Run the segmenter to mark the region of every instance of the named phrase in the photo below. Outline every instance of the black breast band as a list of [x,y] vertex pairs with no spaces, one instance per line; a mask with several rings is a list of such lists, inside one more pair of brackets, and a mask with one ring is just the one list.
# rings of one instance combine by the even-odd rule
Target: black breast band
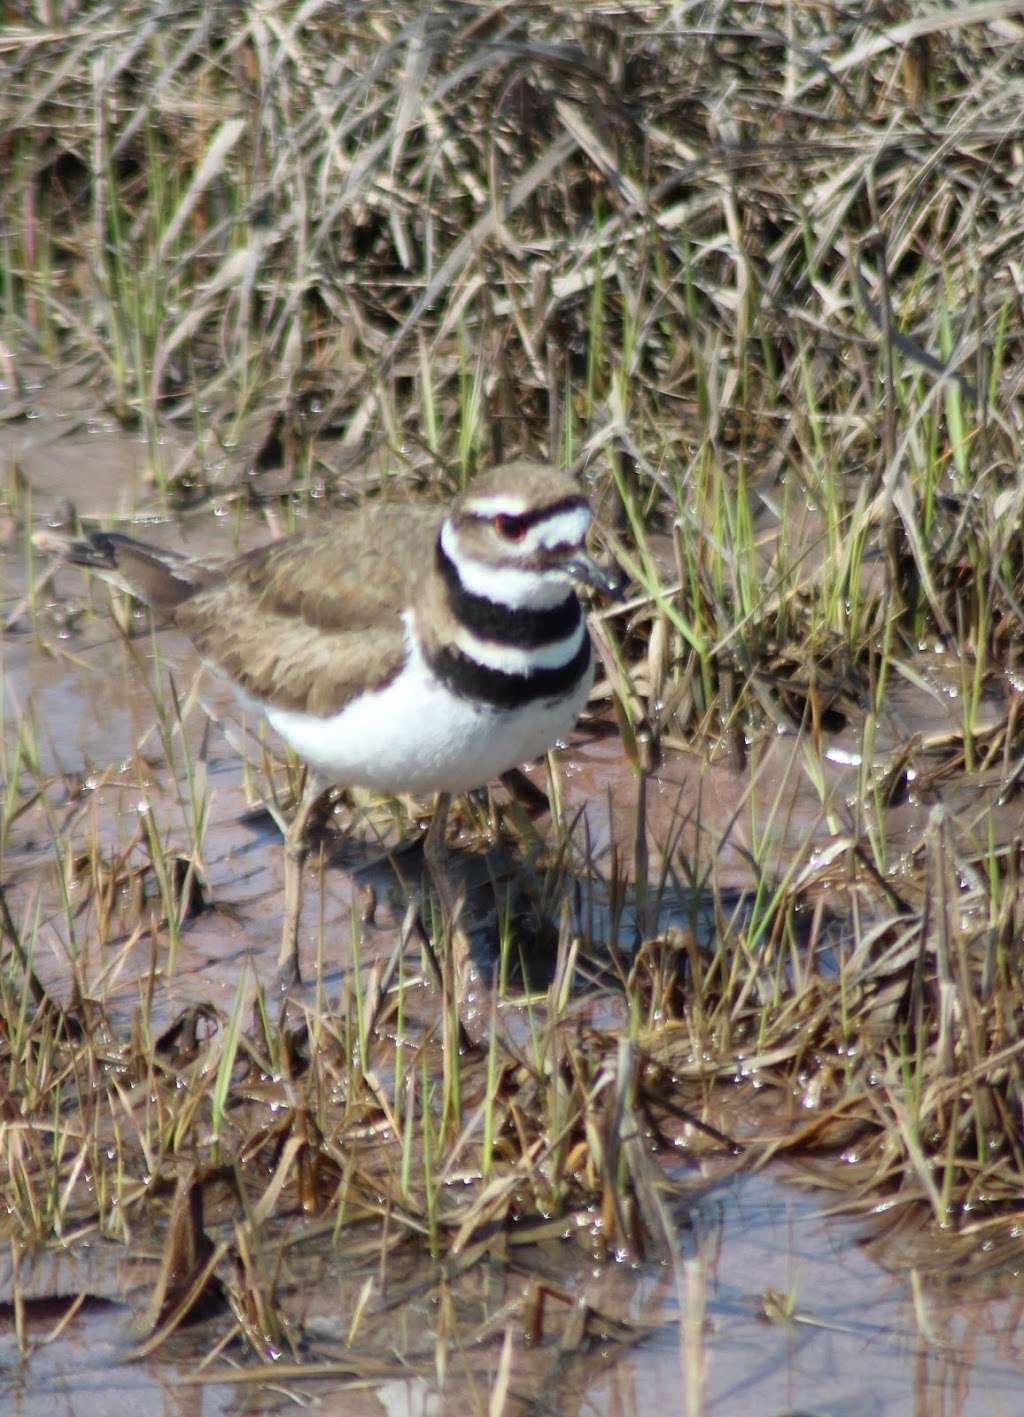
[[511,710],[524,707],[530,704],[560,699],[572,691],[589,668],[591,654],[590,635],[584,632],[580,648],[571,660],[560,666],[539,668],[523,675],[509,673],[480,664],[453,645],[444,645],[428,659],[432,670],[451,692],[461,698],[482,703],[494,708]]

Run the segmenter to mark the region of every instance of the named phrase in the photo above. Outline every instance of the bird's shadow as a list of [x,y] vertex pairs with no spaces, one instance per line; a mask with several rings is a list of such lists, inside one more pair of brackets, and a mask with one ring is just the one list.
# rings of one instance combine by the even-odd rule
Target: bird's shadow
[[[508,977],[534,989],[547,987],[555,971],[557,953],[559,907],[548,898],[544,876],[502,841],[481,849],[450,843],[446,856],[447,884],[452,900],[459,902],[459,924],[471,946],[472,963],[486,982],[495,977],[499,964]],[[345,891],[365,933],[379,930],[389,934],[400,926],[411,899],[419,902],[421,926],[428,938],[439,920],[439,905],[424,854],[425,833],[411,834],[394,843],[367,834],[357,819],[339,828],[331,821],[316,825],[309,835],[309,854],[305,890],[315,892],[314,873],[322,868],[325,882],[347,878]],[[253,833],[259,846],[282,843],[280,824],[266,807],[246,813],[240,823]]]

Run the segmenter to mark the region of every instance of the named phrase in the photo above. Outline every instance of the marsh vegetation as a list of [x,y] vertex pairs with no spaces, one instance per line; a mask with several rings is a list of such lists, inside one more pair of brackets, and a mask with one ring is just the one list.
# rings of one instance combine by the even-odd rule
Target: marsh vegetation
[[[1017,1296],[1021,1261],[1024,866],[1024,490],[1021,439],[1024,27],[1017,3],[808,6],[291,4],[26,6],[0,29],[0,295],[4,716],[0,829],[0,1181],[9,1264],[1,1297],[23,1353],[60,1334],[86,1299],[132,1298],[131,1356],[186,1355],[193,1377],[295,1390],[312,1377],[356,1393],[410,1375],[481,1412],[571,1410],[587,1373],[669,1325],[682,1359],[684,1411],[704,1411],[706,1263],[694,1217],[709,1187],[778,1158],[850,1216],[915,1290],[976,1278]],[[522,453],[578,467],[631,596],[593,615],[603,670],[578,740],[532,773],[546,806],[496,790],[460,804],[455,865],[483,944],[474,998],[452,989],[437,912],[404,910],[417,865],[393,850],[419,831],[425,803],[352,801],[324,839],[304,920],[312,984],[283,1004],[270,984],[281,900],[276,826],[297,795],[300,770],[199,675],[187,649],[133,605],[44,558],[45,536],[142,520],[167,546],[233,552],[364,497],[448,499],[483,465]],[[625,1271],[660,1264],[667,1286],[650,1305],[626,1296]],[[794,1305],[766,1291],[766,1314],[791,1323]]]

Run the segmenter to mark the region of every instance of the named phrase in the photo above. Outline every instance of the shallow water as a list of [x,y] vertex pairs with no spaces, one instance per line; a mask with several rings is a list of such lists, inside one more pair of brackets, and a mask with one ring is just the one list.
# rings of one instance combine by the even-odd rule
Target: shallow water
[[[223,686],[199,675],[187,643],[140,621],[121,637],[105,613],[67,620],[91,595],[74,572],[59,570],[34,611],[21,601],[26,589],[23,544],[12,536],[0,551],[4,583],[4,730],[9,752],[24,724],[33,722],[41,776],[67,775],[73,792],[56,782],[17,818],[7,842],[3,874],[17,916],[43,912],[36,967],[47,988],[66,996],[69,950],[75,948],[85,977],[103,989],[113,1025],[127,1027],[153,959],[149,936],[131,943],[132,891],[122,890],[109,944],[98,944],[89,905],[69,941],[52,841],[57,831],[138,872],[143,907],[152,897],[144,812],[170,851],[190,848],[189,765],[201,764],[209,816],[200,849],[209,904],[184,927],[173,972],[163,972],[151,1018],[160,1027],[188,1004],[210,1000],[229,1011],[242,965],[269,982],[277,953],[282,884],[279,834],[254,805],[267,782],[264,752]],[[984,1288],[931,1281],[915,1295],[907,1278],[886,1273],[883,1255],[858,1243],[860,1224],[823,1217],[819,1202],[784,1181],[781,1170],[722,1182],[697,1198],[682,1236],[691,1284],[704,1285],[705,1412],[727,1417],[771,1413],[996,1415],[1024,1410],[1018,1275]],[[852,722],[830,735],[814,775],[806,770],[804,740],[783,734],[752,747],[757,772],[676,751],[647,779],[643,796],[615,738],[581,734],[561,760],[564,819],[584,810],[574,837],[588,858],[575,908],[596,928],[628,946],[639,924],[649,930],[652,895],[667,906],[656,925],[711,922],[692,878],[738,893],[752,886],[751,856],[780,866],[825,855],[854,827],[863,748],[860,725]],[[63,1299],[29,1307],[30,1359],[18,1358],[11,1307],[0,1305],[0,1408],[14,1414],[179,1413],[278,1411],[294,1405],[280,1390],[217,1382],[183,1386],[204,1349],[179,1333],[158,1360],[127,1361],[132,1298],[113,1282],[98,1284],[85,1285],[93,1295],[53,1343],[42,1342],[66,1311]],[[554,1248],[546,1261],[562,1283],[576,1285],[604,1313],[629,1318],[649,1336],[569,1361],[562,1376],[549,1351],[515,1348],[511,1391],[521,1411],[543,1391],[537,1412],[686,1412],[676,1278],[664,1266],[581,1268],[577,1251]],[[415,859],[386,860],[399,835],[393,819],[378,816],[336,854],[306,891],[303,967],[314,979],[320,922],[332,951],[320,964],[322,984],[334,994],[351,965],[354,920],[364,968],[391,953],[405,905],[399,875],[416,876]],[[105,516],[146,502],[144,450],[112,430],[69,417],[67,434],[52,408],[30,423],[2,428],[0,458],[18,462],[32,488],[32,514],[42,523],[73,495],[82,512]],[[336,1379],[292,1384],[303,1400],[323,1398],[328,1410],[410,1417],[465,1408],[468,1392],[454,1365],[443,1393],[421,1371],[407,1377],[400,1360],[402,1345],[427,1333],[436,1316],[413,1304],[392,1320],[395,1372],[343,1393]],[[895,684],[873,745],[881,765],[911,733],[940,736],[957,725],[955,673],[929,661],[918,684]],[[944,801],[985,833],[1018,830],[1019,809],[996,804],[999,783],[980,777],[950,786]],[[307,1295],[311,1331],[337,1342],[353,1299],[326,1257],[311,1274]],[[885,810],[888,840],[909,850],[919,845],[936,795],[924,787]],[[205,514],[187,524],[146,530],[167,545],[235,549],[235,522]],[[507,854],[471,852],[468,842],[454,857],[461,877],[474,886],[512,870]],[[472,1353],[484,1394],[494,1380],[501,1345],[496,1341]],[[649,890],[613,910],[607,882],[614,873]],[[772,1289],[791,1318],[768,1323],[763,1298]],[[172,701],[171,684],[183,709],[158,732],[154,715]],[[242,540],[268,534],[254,524],[242,526]],[[254,766],[247,779],[239,748]]]
[[[858,1243],[858,1226],[853,1221],[824,1217],[816,1198],[773,1175],[736,1176],[698,1199],[680,1239],[704,1294],[705,1322],[700,1346],[704,1412],[709,1417],[826,1413],[833,1417],[1008,1417],[1021,1411],[1024,1373],[1020,1299],[940,1285],[923,1286],[917,1308],[907,1284],[887,1274]],[[212,1413],[294,1411],[293,1396],[354,1416],[420,1417],[467,1409],[468,1391],[456,1363],[443,1390],[422,1371],[422,1353],[437,1313],[413,1298],[389,1320],[395,1371],[354,1384],[335,1377],[291,1379],[261,1386],[220,1381],[210,1372],[200,1386],[186,1383],[203,1351],[181,1332],[153,1359],[129,1362],[131,1305],[123,1301],[88,1301],[54,1344],[41,1342],[64,1312],[66,1301],[29,1306],[28,1334],[37,1346],[24,1361],[17,1353],[10,1307],[0,1307],[0,1404],[11,1417],[96,1417],[124,1413],[212,1417]],[[541,1256],[540,1268],[573,1289],[609,1320],[620,1319],[650,1332],[632,1347],[598,1346],[560,1371],[554,1338],[528,1350],[520,1336],[513,1357],[508,1411],[606,1414],[685,1413],[682,1308],[667,1265],[583,1267],[572,1249],[554,1246]],[[314,1344],[339,1361],[354,1289],[329,1261],[310,1260],[303,1305]],[[496,1376],[499,1344],[470,1354],[478,1393],[487,1393]],[[492,1309],[516,1294],[515,1278],[489,1297]],[[402,1375],[403,1353],[418,1355],[420,1372]],[[230,1350],[212,1366],[223,1375],[233,1356]],[[531,1408],[540,1381],[548,1399]],[[350,1356],[358,1369],[361,1349],[357,1342]]]

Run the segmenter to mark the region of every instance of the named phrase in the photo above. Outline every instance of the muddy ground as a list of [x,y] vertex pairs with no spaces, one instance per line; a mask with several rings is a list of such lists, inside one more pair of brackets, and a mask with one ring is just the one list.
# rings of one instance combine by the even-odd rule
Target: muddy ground
[[[17,918],[43,913],[34,969],[57,999],[68,995],[68,950],[74,950],[116,1029],[128,1030],[142,990],[150,989],[153,1026],[164,1027],[191,1004],[230,1009],[242,970],[272,986],[283,887],[280,835],[256,782],[285,778],[224,687],[200,672],[186,642],[140,615],[115,630],[103,590],[85,586],[75,572],[29,565],[12,521],[3,547],[5,731],[36,723],[42,793],[12,824],[5,850],[5,885]],[[845,1157],[816,1165],[813,1194],[797,1166],[777,1164],[751,1175],[710,1155],[680,1165],[692,1198],[681,1214],[681,1268],[634,1259],[592,1265],[558,1239],[533,1246],[528,1276],[484,1268],[460,1294],[495,1331],[520,1290],[543,1273],[565,1303],[582,1298],[611,1335],[561,1367],[548,1350],[517,1341],[510,1390],[526,1410],[624,1413],[687,1411],[687,1344],[702,1353],[708,1413],[1009,1414],[1024,1405],[1019,1296],[1013,1275],[971,1283],[968,1274],[936,1271],[886,1234],[885,1216],[828,1219],[820,1185]],[[626,948],[640,928],[715,928],[693,880],[711,878],[725,901],[752,889],[750,832],[770,821],[776,864],[808,870],[843,844],[863,746],[857,722],[835,724],[811,774],[805,739],[781,734],[760,747],[760,770],[669,748],[643,788],[605,714],[557,755],[563,811],[582,853],[571,904],[592,931]],[[137,1319],[153,1281],[144,1258],[98,1242],[68,1259],[21,1260],[29,1354],[19,1358],[10,1268],[0,1278],[0,1359],[5,1410],[13,1414],[176,1413],[275,1411],[319,1399],[345,1413],[430,1414],[492,1390],[504,1352],[498,1345],[468,1352],[464,1374],[452,1357],[444,1391],[423,1368],[423,1335],[440,1332],[435,1294],[419,1286],[415,1266],[392,1278],[404,1300],[375,1318],[376,1370],[256,1385],[243,1367],[233,1384],[195,1370],[208,1341],[183,1329],[155,1354],[133,1360]],[[366,972],[391,955],[419,865],[416,850],[393,856],[398,839],[421,830],[423,814],[402,820],[366,805],[308,879],[304,923],[305,1000],[329,1005],[355,966]],[[147,504],[146,449],[56,390],[30,420],[7,423],[0,453],[6,478],[17,478],[34,528],[61,531],[71,516],[110,519]],[[153,887],[145,868],[147,812],[170,852],[188,850],[189,824],[182,761],[202,762],[209,811],[202,844],[203,905],[183,928],[172,968],[155,968],[151,939],[131,926]],[[139,892],[122,891],[112,908],[125,918],[102,948],[90,932],[91,906],[74,941],[64,931],[60,892],[79,889],[53,851],[53,834],[132,865]],[[294,1256],[293,1303],[324,1354],[341,1346],[368,1272],[343,1270],[329,1251]],[[880,772],[903,743],[956,731],[956,674],[932,657],[916,683],[896,685],[876,748]],[[480,849],[479,810],[452,848],[483,941],[495,912],[493,890],[522,874],[510,844]],[[141,530],[162,544],[206,552],[247,546],[268,534],[265,521],[219,506]],[[886,837],[919,845],[936,803],[991,826],[998,784],[972,783],[887,806]],[[842,935],[842,915],[823,874],[819,899],[832,924],[815,937],[820,950]],[[737,1091],[731,1123],[741,1135],[759,1108],[755,1087]],[[181,710],[167,737],[153,722],[172,685]],[[613,874],[634,882],[639,867],[651,886],[642,902],[608,883]],[[543,811],[531,821],[538,852],[553,826]],[[621,1005],[606,998],[606,1024]]]

